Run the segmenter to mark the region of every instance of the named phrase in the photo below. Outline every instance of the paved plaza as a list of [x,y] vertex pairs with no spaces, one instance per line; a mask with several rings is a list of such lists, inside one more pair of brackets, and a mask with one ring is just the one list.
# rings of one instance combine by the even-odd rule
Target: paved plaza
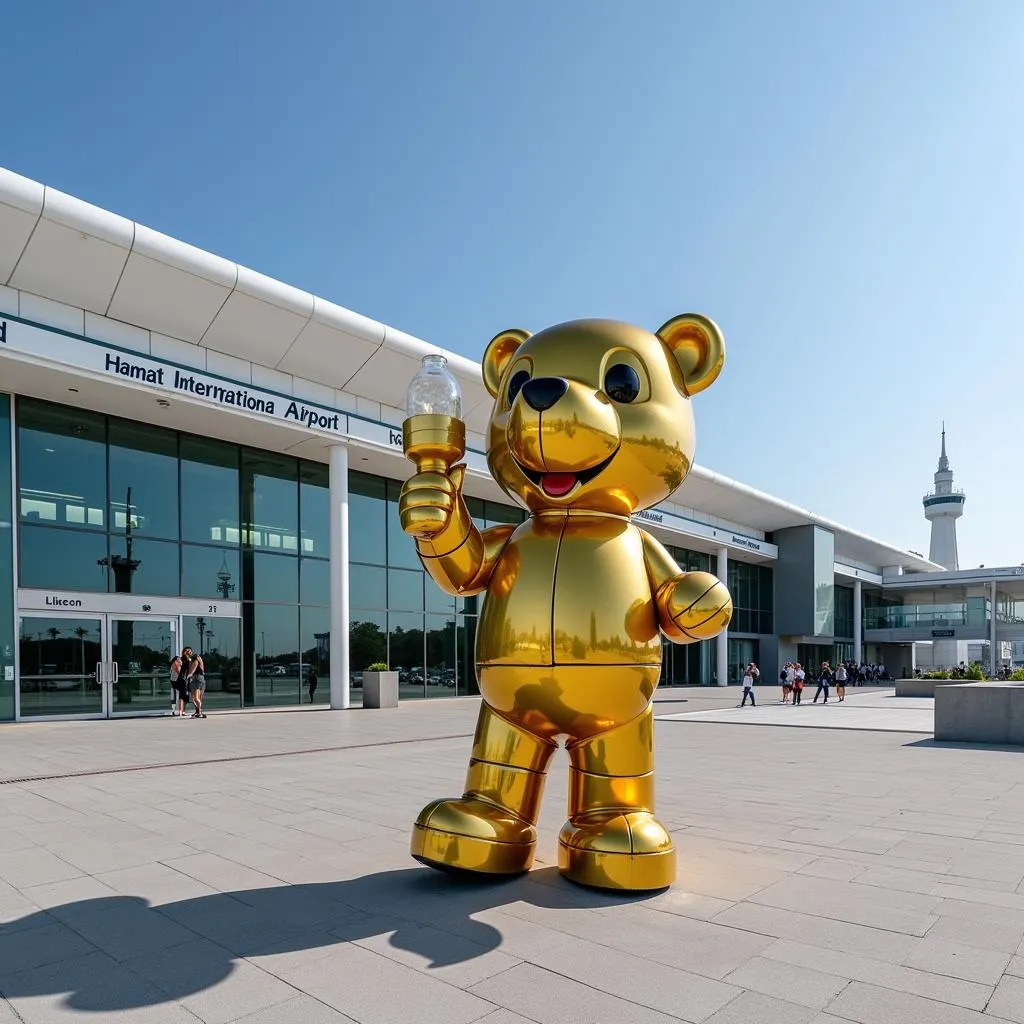
[[[854,693],[844,706],[784,708],[769,703],[765,686],[761,709],[736,709],[737,691],[664,690],[658,701],[659,815],[676,835],[681,874],[675,888],[647,898],[589,892],[562,881],[554,867],[556,835],[565,811],[565,758],[549,778],[537,865],[529,876],[503,883],[469,884],[417,865],[407,855],[410,823],[429,797],[460,792],[477,706],[475,699],[448,699],[380,711],[211,714],[207,721],[160,719],[0,727],[0,1021],[250,1024],[519,1024],[667,1024],[678,1021],[718,1024],[987,1024],[1024,1018],[1024,752],[937,745],[925,735],[845,723],[911,713],[880,692]],[[778,728],[780,715],[807,715],[797,728]]]

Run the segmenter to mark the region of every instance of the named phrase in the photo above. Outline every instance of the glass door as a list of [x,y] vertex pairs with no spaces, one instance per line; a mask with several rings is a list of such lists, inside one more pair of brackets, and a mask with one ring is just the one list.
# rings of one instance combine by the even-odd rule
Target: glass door
[[102,717],[106,710],[104,698],[104,616],[83,617],[54,614],[22,614],[19,621],[20,680],[19,686],[20,718],[34,718],[44,716],[81,717]]
[[109,618],[110,670],[107,675],[109,691],[109,714],[114,715],[137,715],[151,713],[169,713],[173,704],[170,677],[170,661],[177,648],[177,618],[134,617],[111,614]]

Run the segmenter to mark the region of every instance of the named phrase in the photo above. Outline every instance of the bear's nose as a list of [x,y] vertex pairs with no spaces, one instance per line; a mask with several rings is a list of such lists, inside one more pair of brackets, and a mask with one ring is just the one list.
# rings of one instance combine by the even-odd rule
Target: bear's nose
[[528,380],[522,387],[522,393],[528,404],[536,411],[543,411],[548,409],[556,403],[566,392],[568,388],[568,382],[560,378],[541,377]]

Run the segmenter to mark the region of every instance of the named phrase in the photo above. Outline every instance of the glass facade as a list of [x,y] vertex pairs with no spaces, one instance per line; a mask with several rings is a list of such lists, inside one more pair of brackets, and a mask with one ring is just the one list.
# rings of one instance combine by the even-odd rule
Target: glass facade
[[841,638],[852,642],[854,635],[854,591],[852,587],[835,584],[835,610],[834,635],[837,639]]
[[759,634],[773,634],[773,572],[771,567],[740,562],[729,559],[727,586],[733,599],[734,610],[729,629],[730,633]]
[[12,508],[11,421],[11,404],[9,396],[0,394],[0,720],[14,719],[15,709],[15,631],[13,601],[13,524],[7,519]]
[[835,552],[834,536],[831,532],[815,526],[813,530],[814,612],[814,630],[815,636],[831,637],[834,633],[835,607],[835,579],[834,574]]

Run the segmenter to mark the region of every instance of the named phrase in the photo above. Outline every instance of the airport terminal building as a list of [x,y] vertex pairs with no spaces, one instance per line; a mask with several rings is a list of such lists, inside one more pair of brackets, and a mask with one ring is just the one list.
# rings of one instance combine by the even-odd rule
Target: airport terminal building
[[[0,721],[164,713],[170,708],[169,653],[188,643],[206,659],[208,708],[360,703],[362,671],[380,661],[399,671],[401,699],[475,694],[473,659],[477,600],[448,598],[427,579],[395,513],[401,482],[413,469],[401,453],[405,390],[424,354],[445,350],[23,177],[0,169]],[[665,643],[664,685],[734,682],[750,658],[773,680],[786,658],[812,664],[841,657],[885,663],[895,673],[910,668],[915,639],[890,609],[905,608],[912,576],[942,567],[697,466],[671,501],[639,517],[687,569],[709,569],[727,580],[736,610],[727,635],[685,648]],[[519,522],[525,514],[486,475],[483,434],[491,405],[476,362],[445,352],[462,387],[468,438],[466,493],[479,524]],[[1016,608],[1011,590],[972,580],[945,580],[944,607],[957,601],[985,630],[999,606]]]

